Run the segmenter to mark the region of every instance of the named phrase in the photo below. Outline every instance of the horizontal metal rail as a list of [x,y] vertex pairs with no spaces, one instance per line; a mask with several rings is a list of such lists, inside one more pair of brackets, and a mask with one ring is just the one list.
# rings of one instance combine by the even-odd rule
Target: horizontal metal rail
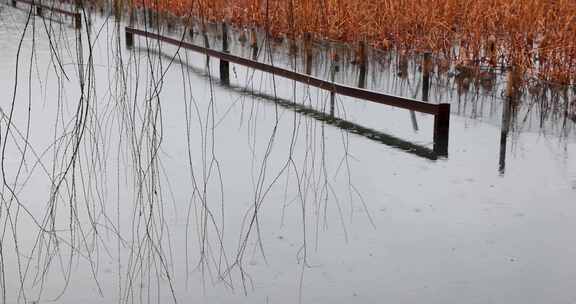
[[56,7],[48,5],[43,4],[38,1],[38,2],[27,0],[12,0],[12,4],[15,8],[17,2],[23,3],[36,7],[36,12],[38,15],[42,15],[42,10],[44,9],[63,15],[73,17],[75,20],[75,26],[78,28],[82,27],[81,26],[81,14],[79,13],[66,10]]
[[329,91],[333,93],[395,107],[428,114],[434,115],[434,150],[441,155],[447,155],[450,111],[450,104],[433,104],[416,100],[377,92],[336,83],[268,64],[230,54],[225,51],[220,51],[200,46],[184,41],[129,27],[125,27],[126,42],[129,47],[133,46],[134,35],[142,36],[174,45],[219,59],[221,63],[220,72],[227,82],[228,74],[228,63],[234,63],[292,80],[325,90]]

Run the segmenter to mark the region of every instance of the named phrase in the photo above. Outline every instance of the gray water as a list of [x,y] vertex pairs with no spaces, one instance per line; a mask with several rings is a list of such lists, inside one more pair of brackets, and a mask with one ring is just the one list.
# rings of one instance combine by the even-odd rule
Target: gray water
[[[92,25],[77,32],[68,20],[54,16],[52,20],[29,16],[27,6],[15,9],[5,5],[0,6],[0,58],[2,173],[2,292],[6,303],[171,303],[576,303],[576,204],[575,122],[526,95],[512,116],[506,140],[502,141],[502,83],[491,90],[460,90],[454,78],[434,77],[430,102],[451,102],[452,110],[448,158],[431,154],[433,117],[399,109],[338,96],[336,114],[341,121],[337,124],[326,115],[329,93],[232,64],[231,86],[219,84],[218,61],[201,55],[138,37],[132,50],[125,47],[123,26],[104,16],[92,14]],[[412,76],[402,79],[385,63],[371,65],[367,88],[419,99],[421,74],[412,66]],[[354,67],[343,67],[337,79],[343,83],[355,83]],[[289,65],[289,57],[280,50],[275,54],[278,65]],[[249,56],[250,50],[235,42],[231,52]],[[319,62],[313,73],[320,76],[327,68]],[[19,42],[28,18],[30,22],[20,48]]]

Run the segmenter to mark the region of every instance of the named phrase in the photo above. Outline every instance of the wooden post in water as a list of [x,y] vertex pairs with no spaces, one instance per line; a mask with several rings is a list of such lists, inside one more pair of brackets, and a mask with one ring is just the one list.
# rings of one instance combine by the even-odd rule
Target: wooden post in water
[[125,39],[127,48],[130,49],[133,47],[134,41],[134,34],[131,32],[125,30]]
[[304,32],[304,42],[305,62],[305,73],[310,76],[312,69],[312,36],[310,32],[306,32],[305,34]]
[[134,0],[130,0],[128,6],[129,4],[129,26],[132,27],[135,25],[136,19],[136,14],[134,6]]
[[[423,55],[421,70],[422,70],[422,100],[426,102],[430,101],[429,100],[430,80],[430,74],[432,70],[432,59],[431,52],[425,52]],[[410,115],[413,128],[414,131],[418,131],[419,128],[415,112],[410,110]]]
[[[227,85],[229,85],[230,81],[229,76],[229,62],[222,59],[220,59],[220,76],[221,82]],[[228,39],[228,27],[227,25],[224,21],[222,24],[222,48],[223,52],[227,53],[229,52]]]
[[156,26],[157,19],[154,12],[151,8],[147,8],[145,11],[145,14],[147,17],[148,26],[152,28],[155,28]]
[[[339,67],[339,57],[335,49],[333,48],[330,55],[331,59],[330,79],[333,84],[335,84],[335,79],[337,71],[338,73]],[[335,101],[336,93],[334,89],[332,89],[330,93],[330,115],[333,119],[334,118],[335,112]]]
[[499,170],[500,175],[505,175],[506,165],[507,140],[509,131],[510,125],[512,105],[512,100],[510,96],[509,96],[504,99],[504,102],[502,108],[501,134],[500,140],[499,163]]
[[357,57],[356,59],[359,65],[359,74],[358,87],[361,88],[365,88],[366,84],[367,61],[366,58],[366,43],[364,40],[360,40],[357,52]]
[[11,0],[11,3],[13,7],[16,7],[17,5],[17,1],[15,0]]
[[113,8],[115,20],[118,22],[120,22],[122,18],[122,10],[123,8],[121,0],[114,0],[113,3]]
[[[207,32],[207,27],[204,19],[202,19],[201,22],[201,32],[204,42],[204,47],[208,49],[210,48],[210,43],[209,38]],[[209,70],[210,66],[210,56],[208,55],[206,55],[206,66]]]
[[190,40],[192,40],[193,41],[195,36],[194,27],[194,22],[191,20],[190,19],[188,31],[188,36],[189,34]]
[[[74,19],[74,25],[75,29],[81,29],[82,25],[82,16],[81,12],[83,11],[84,5],[83,0],[74,0],[75,13],[73,17]],[[89,24],[90,20],[87,20],[87,25]],[[87,18],[90,18],[91,13],[90,15],[89,13]]]
[[505,175],[506,165],[507,139],[510,127],[513,109],[516,99],[519,95],[519,84],[520,80],[517,68],[513,67],[508,73],[507,82],[507,87],[506,96],[504,100],[504,104],[502,106],[502,113],[501,130],[499,158],[499,172],[501,175]]
[[507,97],[512,98],[510,99],[514,100],[519,96],[521,83],[522,81],[522,77],[521,73],[519,69],[513,61],[512,66],[512,67],[508,72],[506,92]]
[[39,16],[43,16],[42,6],[40,5],[36,5],[36,14]]
[[190,39],[193,40],[195,35],[193,25],[191,24],[189,29],[188,32]]
[[439,156],[444,157],[448,156],[449,130],[450,120],[450,103],[438,104],[438,113],[434,117],[434,152]]
[[257,34],[255,28],[252,28],[250,34],[250,46],[252,49],[252,58],[253,60],[257,60],[259,48],[258,43]]
[[204,41],[204,47],[206,48],[210,48],[210,44],[208,35],[207,34],[207,29],[206,25],[204,21],[202,21],[201,30]]
[[424,55],[422,66],[423,79],[422,94],[422,100],[425,101],[429,101],[430,79],[430,74],[432,70],[432,57],[430,52],[425,52]]
[[75,28],[77,29],[81,29],[82,25],[82,15],[79,13],[75,13],[74,16]]
[[168,33],[172,33],[174,31],[175,27],[173,17],[170,13],[166,12],[164,12],[163,17],[163,21],[165,22],[167,31]]
[[289,54],[294,56],[293,57],[295,60],[298,52],[298,46],[295,38],[294,35],[289,35],[292,37],[290,38],[289,39]]
[[229,41],[228,26],[226,22],[223,22],[222,25],[222,42],[223,52],[229,53]]
[[247,31],[246,28],[243,27],[241,30],[241,32],[238,39],[242,46],[245,46],[245,44],[247,40],[246,31]]

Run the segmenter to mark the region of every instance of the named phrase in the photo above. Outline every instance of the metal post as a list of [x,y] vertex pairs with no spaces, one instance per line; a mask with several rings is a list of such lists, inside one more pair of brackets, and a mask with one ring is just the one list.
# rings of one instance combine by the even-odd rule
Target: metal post
[[449,132],[450,116],[450,104],[445,103],[438,105],[438,113],[434,117],[434,152],[439,156],[447,157],[448,155]]
[[[221,82],[227,85],[230,83],[229,74],[229,62],[225,60],[221,59],[220,60],[220,76]],[[228,27],[226,23],[222,23],[222,42],[223,52],[227,53],[229,52],[228,47]]]

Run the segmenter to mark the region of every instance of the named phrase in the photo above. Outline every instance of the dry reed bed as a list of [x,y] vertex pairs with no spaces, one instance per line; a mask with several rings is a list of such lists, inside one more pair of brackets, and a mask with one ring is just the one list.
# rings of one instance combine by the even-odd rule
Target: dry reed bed
[[279,37],[298,38],[306,32],[312,33],[316,39],[333,40],[350,43],[364,40],[376,48],[387,50],[391,49],[406,54],[428,51],[434,52],[439,68],[446,69],[451,66],[463,70],[484,67],[516,67],[524,75],[559,84],[567,85],[575,83],[576,67],[576,1],[572,0],[134,0],[137,7],[144,7],[181,16],[192,16],[211,22],[227,21],[242,27],[258,27],[267,29],[271,35]]

